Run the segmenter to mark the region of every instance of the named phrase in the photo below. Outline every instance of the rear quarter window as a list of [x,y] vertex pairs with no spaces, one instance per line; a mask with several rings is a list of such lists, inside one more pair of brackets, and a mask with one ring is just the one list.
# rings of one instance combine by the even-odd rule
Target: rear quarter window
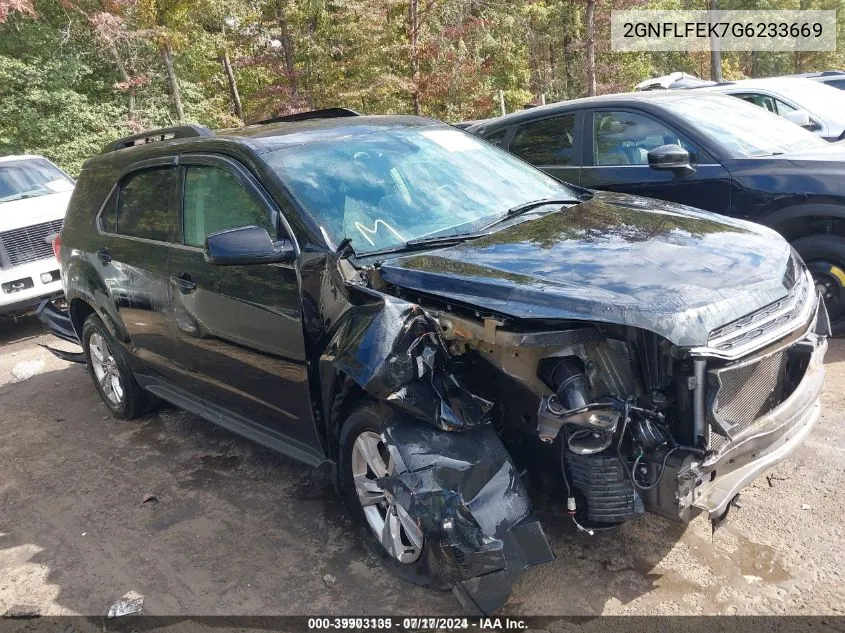
[[176,171],[173,167],[150,168],[129,175],[120,182],[113,220],[110,216],[108,203],[101,216],[101,225],[103,230],[121,235],[163,242],[176,242],[181,241],[178,216],[172,202]]

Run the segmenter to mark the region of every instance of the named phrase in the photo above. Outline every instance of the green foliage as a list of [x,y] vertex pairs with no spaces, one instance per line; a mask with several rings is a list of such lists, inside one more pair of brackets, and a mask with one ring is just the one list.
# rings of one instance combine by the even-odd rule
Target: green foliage
[[[585,3],[563,0],[135,0],[0,0],[0,103],[0,153],[41,153],[76,174],[85,158],[119,135],[177,122],[175,102],[169,86],[164,48],[169,50],[186,120],[223,128],[240,124],[223,64],[224,53],[231,63],[246,122],[309,108],[345,106],[367,113],[411,113],[417,98],[423,115],[454,122],[498,115],[500,90],[509,112],[544,99],[548,102],[585,96],[587,89]],[[644,78],[678,70],[709,77],[708,53],[614,53],[608,50],[611,8],[707,8],[706,0],[596,0],[595,32],[597,85],[599,93],[629,90]],[[723,74],[728,80],[843,67],[843,55],[836,53],[724,53]],[[844,8],[845,0],[720,0],[719,8]],[[416,4],[420,27],[413,39],[410,4]],[[845,21],[839,21],[840,39],[845,37]]]
[[[0,154],[21,153],[43,154],[73,174],[77,173],[84,159],[100,150],[107,141],[127,131],[121,106],[109,86],[100,75],[101,69],[87,60],[83,48],[74,40],[63,41],[62,33],[43,24],[11,18],[4,28],[15,29],[7,36],[0,36]],[[24,55],[12,53],[25,49]]]

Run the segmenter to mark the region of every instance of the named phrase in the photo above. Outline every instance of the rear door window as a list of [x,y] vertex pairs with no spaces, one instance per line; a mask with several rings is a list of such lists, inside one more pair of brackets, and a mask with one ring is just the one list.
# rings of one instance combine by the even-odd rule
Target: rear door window
[[542,167],[563,166],[576,165],[580,162],[574,154],[576,114],[567,114],[560,116],[527,123],[518,128],[508,150],[530,163]]
[[178,215],[172,203],[176,171],[172,166],[148,169],[131,174],[122,181],[119,190],[114,220],[107,216],[101,218],[102,227],[120,235],[164,242],[180,242]]

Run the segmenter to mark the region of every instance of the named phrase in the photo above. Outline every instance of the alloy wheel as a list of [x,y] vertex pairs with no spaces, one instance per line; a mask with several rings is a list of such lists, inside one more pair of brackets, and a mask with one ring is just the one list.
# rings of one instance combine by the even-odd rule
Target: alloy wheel
[[402,563],[409,564],[418,560],[422,552],[424,539],[421,529],[402,507],[396,503],[392,495],[378,484],[377,480],[394,473],[394,465],[380,435],[371,431],[364,431],[356,439],[353,445],[351,461],[352,473],[356,491],[368,525],[390,556]]
[[98,332],[94,332],[89,339],[89,352],[93,372],[106,397],[111,404],[118,406],[123,402],[124,392],[120,371],[110,348],[104,337]]

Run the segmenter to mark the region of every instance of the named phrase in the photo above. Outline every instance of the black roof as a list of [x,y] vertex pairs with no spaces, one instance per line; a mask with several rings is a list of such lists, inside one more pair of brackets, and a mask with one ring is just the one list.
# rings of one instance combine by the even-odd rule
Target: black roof
[[153,130],[114,141],[105,147],[104,152],[87,160],[83,168],[120,168],[146,159],[169,154],[176,148],[198,150],[237,146],[253,155],[293,146],[371,134],[391,129],[448,125],[431,119],[407,115],[375,115],[371,116],[347,116],[298,120],[281,120],[213,131],[203,126],[189,125]]
[[216,136],[237,139],[248,139],[259,142],[269,149],[303,144],[352,136],[360,136],[394,128],[423,127],[435,125],[446,125],[431,119],[409,115],[374,115],[338,118],[316,119],[301,121],[264,123],[215,131]]

